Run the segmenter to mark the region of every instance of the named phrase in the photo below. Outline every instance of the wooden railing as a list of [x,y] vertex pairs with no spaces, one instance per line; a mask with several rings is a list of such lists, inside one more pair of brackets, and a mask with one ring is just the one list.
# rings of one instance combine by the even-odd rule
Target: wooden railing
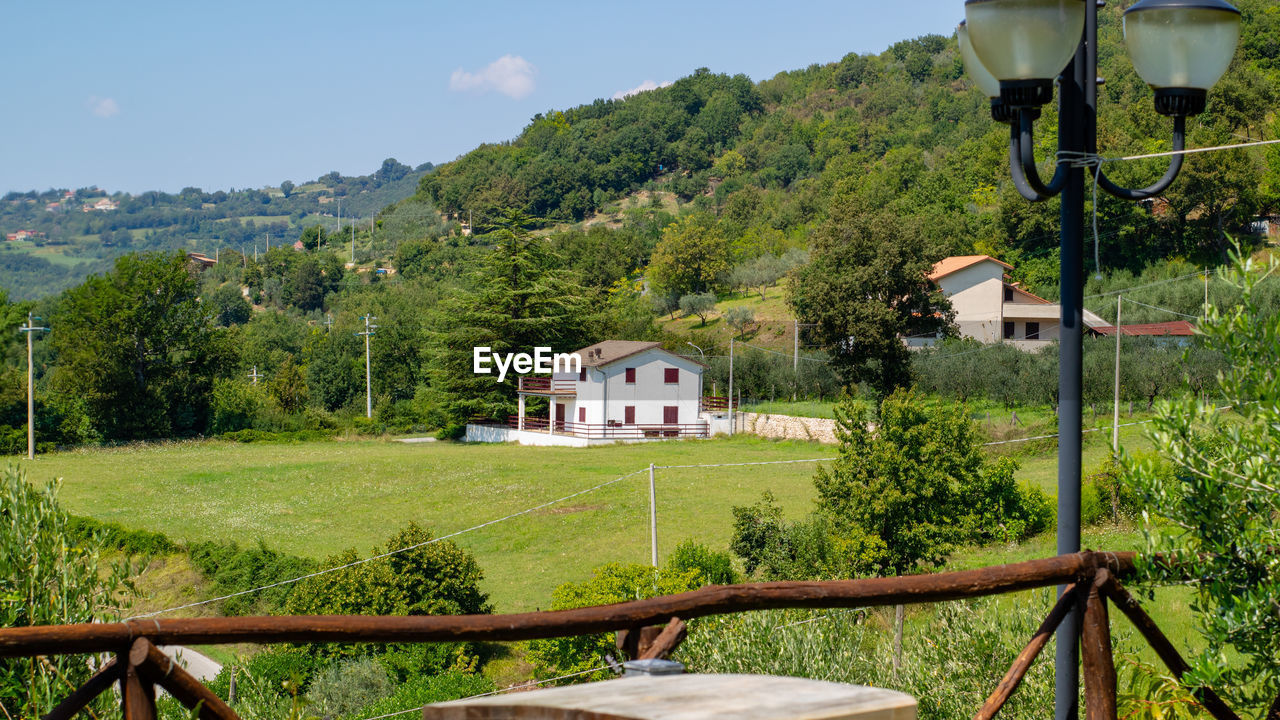
[[523,392],[556,395],[575,395],[577,391],[577,381],[570,379],[556,379],[541,377],[531,377],[521,376],[518,381],[518,391]]
[[731,403],[730,398],[723,396],[705,396],[701,398],[700,411],[705,412],[724,412],[729,410],[732,406],[736,406],[736,402]]
[[591,439],[700,438],[709,437],[709,427],[707,423],[600,424],[593,424],[563,421],[551,421],[544,417],[524,417],[522,427],[518,416],[508,416],[507,427],[537,432],[548,432],[553,430],[555,434],[570,435],[575,437]]
[[[118,681],[125,720],[154,719],[154,687],[158,685],[205,719],[238,720],[234,710],[156,649],[156,645],[251,643],[320,643],[512,641],[618,631],[618,646],[631,658],[665,657],[675,650],[686,634],[685,620],[704,616],[777,608],[865,607],[939,602],[999,594],[1055,585],[1067,586],[1052,610],[974,717],[978,720],[991,720],[1016,690],[1028,669],[1071,610],[1082,610],[1081,638],[1087,720],[1116,720],[1116,676],[1110,641],[1108,600],[1117,606],[1179,680],[1188,671],[1188,664],[1118,579],[1134,572],[1134,553],[1087,552],[958,572],[839,581],[779,582],[718,586],[645,600],[568,610],[502,615],[432,616],[288,616],[134,620],[130,622],[8,628],[0,629],[0,658],[58,654],[113,653],[115,658],[45,717],[51,720],[69,718]],[[1239,720],[1211,688],[1191,688],[1195,697],[1216,720]]]

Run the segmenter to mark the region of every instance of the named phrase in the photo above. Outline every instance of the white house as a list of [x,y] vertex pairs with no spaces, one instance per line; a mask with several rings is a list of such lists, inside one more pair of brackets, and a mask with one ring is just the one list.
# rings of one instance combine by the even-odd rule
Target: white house
[[[951,256],[935,264],[929,277],[949,299],[956,314],[955,321],[961,337],[973,338],[985,343],[1006,342],[1025,350],[1035,350],[1059,338],[1060,306],[1033,294],[1011,281],[1006,272],[1013,267],[987,255]],[[1084,326],[1091,329],[1108,326],[1104,320],[1088,310],[1083,311]],[[910,346],[925,346],[933,344],[935,338],[911,338],[906,341]]]
[[[504,426],[468,424],[466,437],[468,441],[506,442],[513,441],[523,444],[584,446],[597,443],[626,442],[687,437],[706,437],[728,425],[724,413],[703,411],[702,375],[706,365],[663,349],[658,342],[609,340],[576,351],[582,362],[577,372],[555,372],[549,377],[520,377],[518,383],[518,414]],[[547,398],[547,412],[534,417],[526,414],[527,398]]]

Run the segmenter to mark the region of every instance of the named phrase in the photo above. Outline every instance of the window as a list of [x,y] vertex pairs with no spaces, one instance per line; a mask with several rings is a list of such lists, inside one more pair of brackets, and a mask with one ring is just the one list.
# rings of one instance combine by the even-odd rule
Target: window
[[636,368],[625,368],[625,383],[630,384],[634,384],[636,381]]
[[1015,323],[1011,321],[1005,321],[1003,324],[1003,339],[1009,340],[1014,338],[1015,328]]
[[678,424],[678,406],[664,406],[663,411],[663,422],[666,424]]
[[1014,298],[1014,294],[1012,288],[1008,286],[1004,286],[1003,291],[1003,298],[1004,302],[1012,302]]
[[585,367],[580,368],[579,377],[579,382],[585,382],[587,379],[587,371]]
[[624,406],[624,424],[635,424],[635,406]]
[[586,407],[578,407],[578,423],[586,423]]
[[664,368],[664,380],[665,384],[679,384],[679,368]]
[[1027,340],[1035,339],[1039,339],[1039,322],[1027,322],[1026,325],[1025,336]]

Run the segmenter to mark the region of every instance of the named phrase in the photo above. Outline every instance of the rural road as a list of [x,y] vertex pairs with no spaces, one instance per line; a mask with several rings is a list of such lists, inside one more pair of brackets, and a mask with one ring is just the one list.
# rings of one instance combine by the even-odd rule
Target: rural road
[[188,647],[176,646],[158,646],[160,650],[167,656],[174,660],[198,680],[205,681],[211,680],[218,675],[222,668],[221,664]]

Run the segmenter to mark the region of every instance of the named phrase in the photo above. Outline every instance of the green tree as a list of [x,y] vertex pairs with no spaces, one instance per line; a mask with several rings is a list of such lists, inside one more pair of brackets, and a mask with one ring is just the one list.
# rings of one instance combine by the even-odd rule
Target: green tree
[[287,354],[284,360],[276,370],[268,385],[268,394],[284,412],[291,414],[301,411],[306,405],[308,398],[308,393],[304,373],[297,365],[292,354]]
[[707,316],[714,311],[716,304],[716,297],[714,293],[708,292],[694,293],[683,296],[679,299],[679,310],[687,315],[696,315],[700,318],[700,326],[705,326]]
[[[1260,711],[1269,704],[1268,719],[1280,713],[1280,571],[1275,539],[1280,535],[1280,465],[1275,459],[1280,437],[1280,315],[1265,313],[1257,301],[1259,283],[1280,270],[1274,258],[1263,269],[1236,253],[1229,283],[1241,292],[1240,304],[1223,311],[1211,306],[1199,328],[1209,346],[1224,353],[1227,369],[1219,373],[1215,396],[1212,401],[1197,394],[1158,402],[1150,436],[1165,461],[1128,459],[1124,472],[1140,491],[1149,510],[1148,551],[1166,553],[1166,561],[1157,562],[1150,553],[1144,557],[1150,579],[1179,581],[1193,577],[1195,626],[1205,640],[1204,649],[1191,659],[1193,671],[1183,678],[1188,687],[1208,685],[1243,706]],[[1219,409],[1224,403],[1232,408],[1230,414]],[[1238,654],[1233,657],[1224,651],[1230,646]]]
[[83,399],[90,422],[107,438],[122,439],[192,434],[206,430],[213,379],[228,363],[230,352],[222,332],[213,327],[207,310],[199,302],[198,287],[182,253],[169,254],[129,255],[119,258],[112,273],[90,277],[85,283],[66,292],[51,323],[58,330],[49,337],[59,359],[51,381],[57,393]]
[[809,333],[826,348],[837,371],[848,385],[865,381],[883,395],[911,383],[911,356],[902,338],[946,331],[952,327],[953,312],[949,303],[926,277],[941,254],[929,248],[921,222],[916,218],[898,216],[885,211],[865,211],[849,196],[834,203],[831,220],[813,233],[810,263],[795,270],[787,300],[802,322],[816,325]]
[[234,283],[219,285],[205,298],[216,323],[222,326],[226,327],[247,323],[251,316],[252,307],[244,297],[238,285]]
[[705,214],[698,213],[686,216],[663,230],[662,237],[654,251],[648,269],[650,280],[660,289],[683,295],[715,291],[721,278],[729,269],[729,252],[727,240],[717,227],[713,218]]
[[469,278],[469,287],[441,303],[430,338],[437,351],[430,360],[429,371],[433,391],[438,394],[446,411],[457,422],[473,416],[504,417],[515,409],[514,377],[499,384],[495,375],[475,375],[473,368],[473,348],[481,346],[491,347],[493,353],[530,352],[537,346],[550,347],[558,353],[583,347],[594,317],[585,300],[585,292],[570,273],[566,272],[544,238],[535,237],[525,228],[529,220],[520,213],[508,213],[494,236],[497,244],[484,260],[480,269]]
[[286,180],[281,182],[279,187],[284,197],[288,199],[295,187],[293,181]]
[[725,314],[725,320],[735,331],[739,336],[743,334],[748,326],[755,322],[755,317],[754,312],[751,308],[743,306],[736,306],[728,310]]
[[[3,530],[0,534],[0,626],[7,628],[119,620],[120,602],[127,587],[128,569],[121,565],[107,567],[101,560],[102,545],[96,537],[74,540],[68,530],[71,518],[57,502],[57,485],[32,486],[21,471],[8,467],[0,477],[0,515],[3,519]],[[7,713],[19,717],[39,717],[49,710],[68,693],[67,684],[76,687],[87,681],[93,670],[81,655],[51,655],[44,658],[0,658],[0,703]]]
[[789,268],[782,258],[766,253],[735,267],[730,276],[730,281],[733,285],[744,288],[753,289],[759,293],[762,301],[766,300],[766,291],[775,284],[785,275]]

